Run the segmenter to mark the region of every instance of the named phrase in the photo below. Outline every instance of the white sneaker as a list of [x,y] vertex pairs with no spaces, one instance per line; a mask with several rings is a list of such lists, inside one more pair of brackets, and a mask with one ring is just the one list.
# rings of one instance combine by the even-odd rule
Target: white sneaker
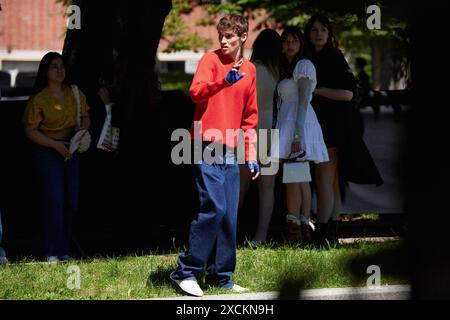
[[183,280],[174,280],[184,292],[194,296],[201,297],[203,296],[203,292],[196,280],[190,279],[185,279]]
[[247,288],[242,287],[236,284],[235,283],[231,289],[234,292],[240,293],[241,292],[249,291],[249,289]]
[[47,262],[50,263],[58,263],[60,261],[57,256],[47,256],[46,259]]

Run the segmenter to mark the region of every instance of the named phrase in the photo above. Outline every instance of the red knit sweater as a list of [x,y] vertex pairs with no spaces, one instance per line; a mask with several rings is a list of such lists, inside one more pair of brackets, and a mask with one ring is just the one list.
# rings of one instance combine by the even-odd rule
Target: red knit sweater
[[237,136],[232,133],[241,128],[244,132],[246,153],[246,160],[256,160],[256,130],[258,115],[256,92],[256,67],[244,57],[238,73],[245,73],[244,77],[231,86],[225,79],[234,63],[221,53],[221,48],[205,54],[200,61],[189,91],[191,97],[196,106],[193,122],[201,122],[200,130],[194,129],[199,127],[192,125],[191,133],[194,137],[200,136],[202,140],[220,142],[232,147],[237,147]]

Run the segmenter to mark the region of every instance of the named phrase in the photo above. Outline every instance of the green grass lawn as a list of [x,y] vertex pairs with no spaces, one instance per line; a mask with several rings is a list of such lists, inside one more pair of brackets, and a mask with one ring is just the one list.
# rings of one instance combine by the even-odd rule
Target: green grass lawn
[[[83,260],[53,265],[25,260],[21,262],[0,267],[0,299],[136,299],[160,297],[179,296],[183,294],[173,286],[168,277],[170,273],[176,266],[177,253],[165,255],[131,256]],[[252,291],[274,291],[298,286],[306,288],[365,286],[369,276],[366,272],[368,265],[378,265],[381,270],[381,284],[407,284],[403,245],[399,240],[381,243],[360,243],[336,247],[329,250],[310,249],[291,246],[274,246],[269,245],[255,249],[244,247],[238,249],[237,267],[233,278],[239,285],[247,287]],[[69,289],[66,283],[74,283],[74,275],[67,271],[72,265],[80,268],[80,289]],[[216,289],[207,289],[204,294],[217,294],[226,292]]]

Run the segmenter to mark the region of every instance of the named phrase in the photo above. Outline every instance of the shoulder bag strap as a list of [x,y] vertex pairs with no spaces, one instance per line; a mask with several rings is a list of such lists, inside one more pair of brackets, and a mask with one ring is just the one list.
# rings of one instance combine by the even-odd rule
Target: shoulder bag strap
[[81,125],[80,112],[80,99],[78,87],[75,85],[71,85],[73,93],[75,97],[77,105],[77,125],[79,129]]

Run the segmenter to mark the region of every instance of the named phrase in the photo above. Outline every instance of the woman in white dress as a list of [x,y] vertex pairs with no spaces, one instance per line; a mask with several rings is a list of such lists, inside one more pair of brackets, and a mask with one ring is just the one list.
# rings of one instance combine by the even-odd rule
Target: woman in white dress
[[[273,157],[278,156],[281,162],[288,160],[309,161],[316,163],[328,162],[328,155],[321,128],[311,104],[312,94],[317,83],[315,67],[307,57],[307,51],[303,35],[297,27],[287,27],[282,34],[282,48],[283,52],[281,80],[278,84],[277,89],[278,94],[276,124],[275,128],[279,130],[279,141],[273,139],[271,153]],[[309,182],[302,183],[286,183],[286,196],[288,213],[286,217],[287,227],[287,240],[292,241],[302,241],[307,243],[311,241],[310,227],[311,193]]]
[[[253,244],[265,243],[274,205],[274,194],[276,171],[271,174],[267,174],[271,170],[264,171],[264,167],[270,166],[268,155],[270,148],[270,141],[273,117],[273,101],[274,93],[279,77],[279,65],[281,57],[281,37],[275,30],[269,29],[265,29],[258,35],[253,44],[251,60],[256,67],[256,81],[258,113],[258,139],[259,143],[258,152],[258,160],[263,168],[262,174],[257,181],[259,198],[258,221],[255,235],[252,241]],[[239,207],[241,208],[251,180],[249,175],[250,171],[246,169],[240,170],[241,178],[241,189]],[[267,141],[268,146],[265,149],[260,142]]]

